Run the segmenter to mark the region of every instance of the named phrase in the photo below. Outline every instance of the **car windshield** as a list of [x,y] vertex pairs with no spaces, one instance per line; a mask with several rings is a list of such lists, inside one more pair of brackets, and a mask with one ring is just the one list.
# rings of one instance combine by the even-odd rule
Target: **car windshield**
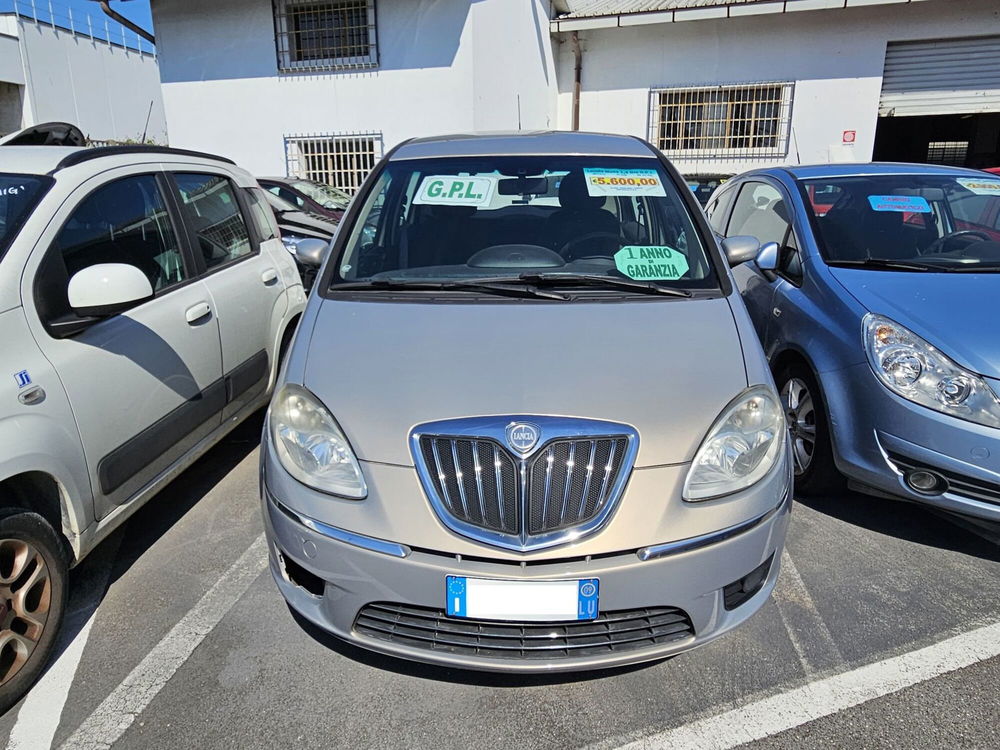
[[331,186],[321,183],[303,180],[290,182],[291,187],[304,194],[321,205],[325,208],[345,210],[351,201],[351,196]]
[[531,278],[538,281],[618,288],[689,289],[718,288],[718,277],[676,185],[657,159],[571,156],[493,156],[388,162],[367,195],[336,265],[330,286],[360,287],[364,281],[415,285],[419,282],[459,283],[487,279],[493,282]]
[[828,264],[864,267],[881,270],[922,271],[1000,271],[1000,178],[984,175],[901,174],[814,179],[802,181],[807,206],[811,210],[822,255]]
[[44,187],[51,182],[46,178],[15,174],[0,174],[0,256],[1,258],[16,235],[21,225],[44,191]]

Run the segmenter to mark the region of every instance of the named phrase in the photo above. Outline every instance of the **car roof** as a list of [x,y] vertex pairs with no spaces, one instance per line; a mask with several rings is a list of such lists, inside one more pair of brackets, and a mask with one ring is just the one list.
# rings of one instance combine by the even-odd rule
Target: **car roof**
[[509,155],[589,155],[639,157],[652,157],[654,153],[649,145],[637,138],[629,136],[582,132],[540,131],[455,134],[413,139],[402,144],[390,157],[390,161],[428,158]]
[[213,163],[223,162],[234,167],[232,160],[214,155],[165,147],[140,145],[97,147],[72,147],[49,145],[2,145],[0,149],[0,171],[23,174],[47,175],[78,164],[98,159],[118,157],[119,161],[144,157],[146,161],[151,160],[165,163],[176,162],[190,162],[192,158]]
[[857,176],[921,174],[926,175],[965,175],[982,176],[982,171],[951,166],[910,163],[878,162],[854,163],[788,166],[771,170],[762,170],[763,172],[784,171],[791,174],[795,179],[806,179]]
[[48,146],[0,146],[0,170],[10,173],[44,175],[54,171],[63,159],[73,154],[87,150],[80,147]]

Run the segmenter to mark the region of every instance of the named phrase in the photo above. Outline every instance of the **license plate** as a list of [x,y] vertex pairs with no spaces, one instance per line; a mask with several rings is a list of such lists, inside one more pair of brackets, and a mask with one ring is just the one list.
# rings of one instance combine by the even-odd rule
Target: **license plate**
[[505,621],[557,621],[594,620],[598,615],[599,578],[557,581],[518,581],[447,576],[446,589],[448,616]]

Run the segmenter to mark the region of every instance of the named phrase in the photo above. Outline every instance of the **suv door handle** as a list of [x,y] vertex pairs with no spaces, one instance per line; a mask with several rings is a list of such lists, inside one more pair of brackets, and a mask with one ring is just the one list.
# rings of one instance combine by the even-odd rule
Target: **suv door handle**
[[263,271],[261,275],[261,279],[264,284],[269,284],[275,281],[278,275],[276,269],[269,267]]
[[203,301],[188,308],[185,312],[185,316],[188,323],[192,325],[206,316],[211,312],[210,305],[206,302]]

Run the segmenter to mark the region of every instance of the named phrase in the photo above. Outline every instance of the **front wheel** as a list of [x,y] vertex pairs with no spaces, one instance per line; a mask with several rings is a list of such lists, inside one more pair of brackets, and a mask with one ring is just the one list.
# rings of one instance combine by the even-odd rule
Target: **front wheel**
[[841,489],[844,480],[837,470],[833,457],[831,437],[822,396],[817,382],[811,371],[803,365],[793,364],[783,368],[777,375],[776,380],[790,435],[796,489],[805,494],[819,494]]
[[68,578],[68,563],[64,548],[57,534],[41,515],[23,510],[8,508],[0,511],[0,713],[6,712],[24,695],[41,673],[50,658],[63,617],[66,601]]

